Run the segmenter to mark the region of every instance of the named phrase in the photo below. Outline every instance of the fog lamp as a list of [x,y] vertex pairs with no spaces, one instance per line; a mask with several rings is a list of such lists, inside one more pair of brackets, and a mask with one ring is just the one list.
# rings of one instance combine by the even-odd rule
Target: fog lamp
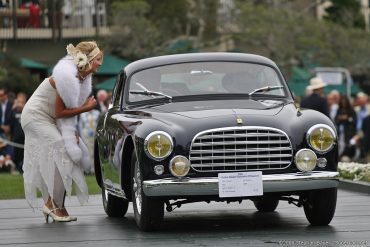
[[169,168],[173,176],[175,176],[179,178],[183,177],[187,175],[190,169],[190,162],[186,157],[179,155],[171,159],[170,163]]
[[295,162],[298,169],[303,172],[309,172],[313,170],[316,166],[317,161],[317,157],[315,153],[312,150],[308,149],[302,149],[298,151],[295,156]]

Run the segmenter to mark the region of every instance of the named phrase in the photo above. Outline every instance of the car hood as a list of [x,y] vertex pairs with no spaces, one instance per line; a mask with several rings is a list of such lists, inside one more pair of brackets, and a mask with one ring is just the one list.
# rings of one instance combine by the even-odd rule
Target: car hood
[[207,118],[231,115],[237,116],[246,115],[244,114],[253,115],[255,114],[260,115],[265,115],[270,116],[278,114],[279,111],[281,111],[284,102],[275,100],[261,100],[257,101],[253,100],[226,100],[222,101],[211,101],[179,102],[158,106],[151,108],[155,111],[165,113],[170,113],[188,118],[195,119]]

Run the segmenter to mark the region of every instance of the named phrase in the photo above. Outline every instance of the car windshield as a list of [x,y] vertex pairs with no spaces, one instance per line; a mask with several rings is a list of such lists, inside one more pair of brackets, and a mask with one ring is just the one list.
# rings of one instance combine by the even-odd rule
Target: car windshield
[[264,95],[277,96],[286,96],[285,87],[277,73],[274,69],[268,66],[259,64],[236,62],[223,62],[200,62],[173,64],[148,69],[140,71],[132,75],[129,82],[129,101],[134,102],[151,99],[164,98],[171,99],[180,96],[184,96],[218,94],[219,95],[244,94],[248,96]]

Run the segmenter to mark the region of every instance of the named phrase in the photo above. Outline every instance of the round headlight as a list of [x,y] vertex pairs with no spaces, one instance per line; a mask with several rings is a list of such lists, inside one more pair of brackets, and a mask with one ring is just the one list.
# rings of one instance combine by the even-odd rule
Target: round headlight
[[302,149],[298,151],[295,156],[295,162],[298,169],[303,172],[309,172],[313,170],[316,166],[317,161],[317,157],[315,153],[312,150],[308,149]]
[[167,157],[169,156],[172,151],[173,147],[173,144],[172,139],[170,135],[162,131],[155,131],[148,135],[145,140],[144,144],[145,150],[148,156],[156,160],[162,160]]
[[179,178],[183,177],[187,175],[190,169],[190,162],[186,157],[178,155],[171,159],[169,168],[172,174],[173,175]]
[[313,125],[308,131],[307,134],[307,141],[311,148],[320,153],[324,153],[329,151],[333,148],[336,138],[336,136],[334,130],[328,126],[323,124]]

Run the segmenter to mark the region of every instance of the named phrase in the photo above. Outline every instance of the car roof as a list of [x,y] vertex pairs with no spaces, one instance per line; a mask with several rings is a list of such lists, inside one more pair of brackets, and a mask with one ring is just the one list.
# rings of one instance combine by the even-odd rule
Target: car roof
[[265,64],[277,68],[276,64],[271,60],[265,57],[258,55],[242,53],[215,52],[214,52],[208,53],[198,53],[180,54],[160,56],[142,59],[131,63],[124,68],[125,74],[130,74],[139,70],[154,67],[171,64],[181,63],[188,62],[199,62],[214,61],[237,62],[249,62],[254,63]]

